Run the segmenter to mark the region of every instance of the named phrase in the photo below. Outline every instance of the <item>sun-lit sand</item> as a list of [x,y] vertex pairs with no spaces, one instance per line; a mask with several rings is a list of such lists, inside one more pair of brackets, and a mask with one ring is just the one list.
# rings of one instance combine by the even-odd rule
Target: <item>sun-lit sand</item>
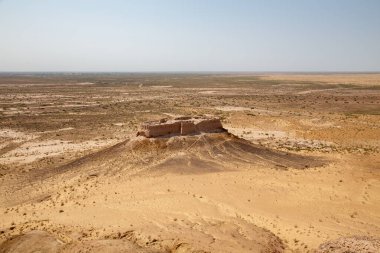
[[[0,76],[0,252],[25,252],[35,249],[44,252],[313,252],[328,252],[329,248],[347,245],[363,252],[376,252],[380,247],[380,183],[380,92],[377,87],[379,74],[353,75],[273,75],[269,76],[185,74],[151,75],[147,79],[143,74],[106,76],[107,85],[101,76],[82,74],[69,81],[60,75],[45,79],[39,76]],[[185,115],[211,115],[219,118],[227,132],[207,133],[150,138],[135,136],[142,122],[166,118],[173,118]]]

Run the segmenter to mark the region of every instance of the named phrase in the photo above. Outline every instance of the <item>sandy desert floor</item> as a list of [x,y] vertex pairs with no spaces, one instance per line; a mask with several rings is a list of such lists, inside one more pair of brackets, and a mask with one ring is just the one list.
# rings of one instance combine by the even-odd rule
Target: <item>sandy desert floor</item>
[[[380,167],[380,74],[256,74],[204,74],[0,74],[0,252],[32,252],[37,249],[45,252],[333,252],[332,244],[357,246],[360,240],[364,240],[363,252],[377,252],[380,248]],[[208,114],[220,117],[229,134],[224,133],[151,139],[135,136],[140,124],[148,120],[195,114]],[[331,241],[327,248],[319,245]]]

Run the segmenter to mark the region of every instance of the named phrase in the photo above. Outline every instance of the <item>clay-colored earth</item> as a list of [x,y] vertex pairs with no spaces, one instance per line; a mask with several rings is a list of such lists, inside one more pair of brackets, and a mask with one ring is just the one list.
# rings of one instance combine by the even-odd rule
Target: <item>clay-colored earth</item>
[[[0,252],[256,252],[375,252],[379,249],[380,223],[380,74],[298,75],[204,74],[49,74],[18,75],[0,74]],[[229,133],[215,133],[152,139],[135,136],[139,126],[143,121],[199,114],[219,116]]]

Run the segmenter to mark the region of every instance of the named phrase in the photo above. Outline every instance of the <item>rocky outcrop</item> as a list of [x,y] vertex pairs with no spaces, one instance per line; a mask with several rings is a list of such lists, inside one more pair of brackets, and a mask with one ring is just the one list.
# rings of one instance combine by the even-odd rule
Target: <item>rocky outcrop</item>
[[218,132],[222,132],[226,131],[223,127],[220,119],[212,117],[197,116],[195,117],[181,117],[173,119],[163,119],[159,121],[154,121],[142,123],[140,131],[137,134],[137,136],[144,136],[148,138],[164,136],[173,135],[191,135],[203,133]]

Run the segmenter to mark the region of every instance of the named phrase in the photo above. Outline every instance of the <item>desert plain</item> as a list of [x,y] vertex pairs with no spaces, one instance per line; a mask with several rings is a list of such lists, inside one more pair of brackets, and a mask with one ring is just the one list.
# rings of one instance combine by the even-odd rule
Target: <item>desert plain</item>
[[[299,74],[243,73],[40,73],[9,74],[2,73],[0,80],[0,252],[118,252],[336,252],[333,247],[357,246],[359,240],[365,240],[364,246],[359,243],[361,252],[376,252],[380,247],[377,240],[380,234],[380,74],[338,73]],[[227,133],[216,133],[156,138],[135,137],[140,124],[147,121],[189,115],[211,115],[220,118]]]

